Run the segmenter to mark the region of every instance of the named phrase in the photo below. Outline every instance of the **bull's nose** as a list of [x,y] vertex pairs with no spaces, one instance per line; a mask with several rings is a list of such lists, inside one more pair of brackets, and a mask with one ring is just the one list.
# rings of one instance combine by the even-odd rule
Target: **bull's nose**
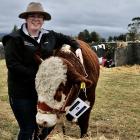
[[45,121],[43,122],[43,126],[47,126],[48,123]]
[[39,125],[37,126],[42,127],[47,127],[47,124],[49,124],[45,121],[43,121],[37,124]]

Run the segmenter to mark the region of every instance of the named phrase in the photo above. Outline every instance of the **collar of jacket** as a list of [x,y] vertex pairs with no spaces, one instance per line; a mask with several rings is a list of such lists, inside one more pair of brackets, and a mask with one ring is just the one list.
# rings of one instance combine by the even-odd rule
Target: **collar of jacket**
[[49,33],[49,31],[42,28],[41,29],[39,32],[38,39],[37,40],[28,33],[26,25],[27,27],[27,24],[25,23],[23,25],[22,23],[21,29],[25,35],[26,34],[28,36],[29,36],[35,40],[36,40],[39,44],[43,34],[45,34]]
[[47,29],[45,33],[45,30],[43,33],[43,30],[40,34],[39,40],[41,41],[37,42],[37,40],[36,40],[30,36],[25,32],[23,30],[23,25],[25,24],[23,24],[20,29],[20,31],[19,29],[20,35],[23,39],[24,40],[25,40],[31,43],[35,46],[38,46],[39,47],[41,42],[43,41],[46,36],[46,35],[50,33]]

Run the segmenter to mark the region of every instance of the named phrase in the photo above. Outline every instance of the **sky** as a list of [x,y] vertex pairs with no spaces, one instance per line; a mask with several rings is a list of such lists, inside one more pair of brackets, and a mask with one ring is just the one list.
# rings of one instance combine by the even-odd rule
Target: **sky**
[[[106,38],[110,36],[113,36],[123,34],[127,32],[128,32],[127,27],[130,22],[131,24],[132,18],[140,16],[140,0],[34,0],[36,2],[41,2],[45,10],[46,11],[51,14],[52,18],[50,21],[45,21],[43,28],[56,31],[68,35],[76,36],[80,32],[85,30],[86,29],[90,32],[94,31],[98,33],[102,37]],[[13,29],[14,25],[16,25],[20,28],[21,24],[22,24],[26,21],[23,19],[18,18],[18,15],[23,12],[25,12],[28,4],[33,1],[33,0],[0,0],[0,33],[8,33]]]

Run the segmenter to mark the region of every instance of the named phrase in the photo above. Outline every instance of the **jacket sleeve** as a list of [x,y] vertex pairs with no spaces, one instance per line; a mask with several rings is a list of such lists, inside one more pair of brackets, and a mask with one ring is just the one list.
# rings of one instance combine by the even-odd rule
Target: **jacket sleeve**
[[24,78],[28,78],[26,79],[33,77],[34,74],[35,76],[35,72],[33,68],[32,69],[32,65],[30,68],[23,65],[23,58],[22,60],[23,52],[22,47],[17,43],[17,39],[12,37],[5,36],[3,39],[3,43],[5,52],[5,57],[6,63],[8,70],[14,74],[14,75],[19,76],[22,78],[22,77]]
[[53,31],[52,31],[56,39],[57,46],[60,47],[64,44],[67,44],[71,46],[72,48],[72,49],[76,50],[76,49],[80,48],[78,42],[71,37],[63,34],[61,33],[57,33]]

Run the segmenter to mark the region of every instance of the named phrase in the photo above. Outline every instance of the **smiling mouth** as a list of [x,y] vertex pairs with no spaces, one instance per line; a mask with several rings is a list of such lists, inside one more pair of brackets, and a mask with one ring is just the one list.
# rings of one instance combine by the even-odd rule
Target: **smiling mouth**
[[32,22],[32,25],[37,26],[41,24],[38,22]]

